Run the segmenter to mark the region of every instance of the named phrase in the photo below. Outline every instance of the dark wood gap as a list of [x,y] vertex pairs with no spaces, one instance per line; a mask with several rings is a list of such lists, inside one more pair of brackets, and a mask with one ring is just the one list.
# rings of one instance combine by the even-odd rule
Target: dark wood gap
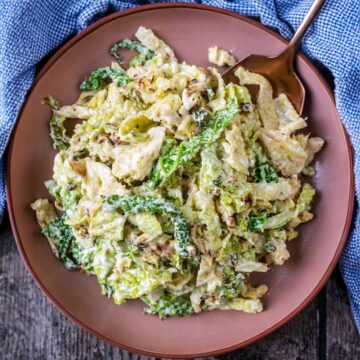
[[319,315],[318,324],[318,354],[319,360],[327,360],[327,287],[328,285],[326,284],[319,294],[318,299],[318,317]]

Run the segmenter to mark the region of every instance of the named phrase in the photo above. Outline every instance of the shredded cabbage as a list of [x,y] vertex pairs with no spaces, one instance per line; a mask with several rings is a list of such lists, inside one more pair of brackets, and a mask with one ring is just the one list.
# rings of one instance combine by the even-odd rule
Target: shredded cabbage
[[[323,139],[296,131],[306,128],[306,122],[295,110],[288,98],[283,93],[274,99],[270,83],[263,77],[239,67],[236,72],[241,84],[225,84],[221,74],[214,68],[205,69],[178,61],[173,50],[150,29],[140,26],[135,35],[136,39],[122,39],[110,47],[110,53],[117,61],[91,72],[80,85],[81,94],[74,104],[61,106],[57,100],[48,95],[43,103],[51,107],[50,136],[58,153],[54,158],[53,176],[45,185],[55,204],[46,199],[38,199],[32,205],[42,232],[47,238],[53,252],[69,270],[80,269],[98,279],[102,292],[120,305],[130,299],[142,299],[147,306],[146,312],[163,318],[170,316],[190,316],[198,312],[216,309],[255,313],[263,310],[261,299],[267,292],[267,285],[250,286],[250,273],[266,272],[272,264],[281,265],[290,257],[286,243],[298,236],[295,227],[313,218],[311,207],[316,191],[310,184],[303,183],[300,174],[315,175],[311,163],[324,144]],[[220,66],[233,64],[236,59],[225,50],[214,47],[208,50],[210,61]],[[124,69],[121,53],[128,49],[139,52]],[[259,94],[254,104],[247,88],[248,84],[259,85]],[[65,126],[68,118],[75,118],[79,120],[72,133]]]

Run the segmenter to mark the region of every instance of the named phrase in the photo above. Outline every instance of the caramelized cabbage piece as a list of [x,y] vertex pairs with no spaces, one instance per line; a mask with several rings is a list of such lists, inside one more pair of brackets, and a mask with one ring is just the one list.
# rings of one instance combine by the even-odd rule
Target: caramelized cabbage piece
[[223,49],[220,49],[216,46],[212,47],[210,47],[208,51],[208,58],[210,63],[220,66],[223,66],[227,65],[232,66],[236,63],[236,60],[234,56],[229,53],[229,52]]

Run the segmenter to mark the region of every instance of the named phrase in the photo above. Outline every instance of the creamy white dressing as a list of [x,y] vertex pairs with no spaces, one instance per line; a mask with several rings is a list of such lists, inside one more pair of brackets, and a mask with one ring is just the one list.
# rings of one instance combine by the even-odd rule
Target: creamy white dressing
[[[272,264],[282,265],[290,256],[286,243],[298,235],[294,227],[312,219],[311,206],[315,191],[309,184],[302,184],[299,175],[325,143],[321,138],[295,132],[306,127],[306,121],[298,115],[287,97],[282,94],[274,100],[270,83],[264,78],[240,67],[237,72],[241,85],[225,84],[216,68],[205,69],[177,61],[174,51],[150,29],[141,26],[135,34],[148,58],[127,70],[115,62],[105,69],[112,78],[99,79],[96,85],[91,77],[86,80],[94,88],[83,92],[76,104],[53,108],[54,115],[82,119],[54,159],[53,179],[48,186],[61,215],[48,200],[40,199],[32,204],[40,227],[47,236],[52,249],[68,268],[80,267],[89,274],[97,276],[103,292],[119,305],[129,299],[141,298],[148,304],[148,312],[161,316],[189,316],[195,312],[217,309],[227,310],[231,309],[253,313],[262,311],[261,297],[268,291],[265,285],[251,287],[247,275],[253,272],[266,272]],[[209,61],[219,66],[232,65],[236,60],[230,53],[215,46],[209,49]],[[252,103],[246,84],[254,84],[260,87],[257,103]],[[53,136],[62,136],[60,121],[53,132]],[[116,76],[123,80],[120,85]]]

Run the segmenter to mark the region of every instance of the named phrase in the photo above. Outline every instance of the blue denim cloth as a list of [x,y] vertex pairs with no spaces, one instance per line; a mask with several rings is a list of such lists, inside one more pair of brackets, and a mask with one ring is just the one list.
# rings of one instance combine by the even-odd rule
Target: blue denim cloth
[[[5,209],[4,170],[3,156],[15,121],[26,94],[33,82],[37,63],[72,35],[77,33],[101,17],[127,8],[153,2],[131,0],[127,1],[105,0],[0,0],[0,177],[0,218]],[[360,119],[358,119],[360,112],[360,0],[327,0],[302,42],[302,50],[310,59],[319,61],[331,71],[334,77],[337,108],[351,138],[355,151],[355,166],[357,203],[359,198],[360,184]],[[216,6],[259,19],[263,24],[280,32],[288,40],[300,24],[311,5],[313,0],[213,0],[197,1],[186,1]],[[360,327],[360,212],[356,210],[351,234],[340,263],[341,269],[348,291],[353,311],[358,327]]]

